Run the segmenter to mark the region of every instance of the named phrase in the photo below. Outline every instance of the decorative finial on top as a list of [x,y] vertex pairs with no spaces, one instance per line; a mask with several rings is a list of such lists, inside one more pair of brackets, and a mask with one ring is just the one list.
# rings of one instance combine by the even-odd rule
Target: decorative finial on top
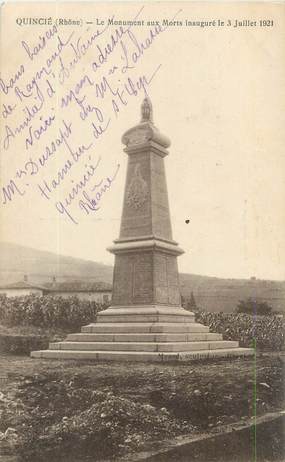
[[149,98],[147,97],[145,97],[142,103],[141,108],[141,122],[145,122],[148,121],[152,123],[153,121],[153,113],[152,104]]
[[122,137],[122,142],[126,147],[126,152],[131,153],[132,149],[137,150],[139,146],[146,145],[152,148],[152,142],[156,143],[156,149],[160,149],[157,147],[160,145],[162,149],[160,155],[163,156],[167,154],[165,150],[170,146],[170,141],[165,135],[161,134],[155,126],[153,122],[153,113],[152,104],[149,97],[145,97],[141,105],[141,119],[140,123],[125,132]]

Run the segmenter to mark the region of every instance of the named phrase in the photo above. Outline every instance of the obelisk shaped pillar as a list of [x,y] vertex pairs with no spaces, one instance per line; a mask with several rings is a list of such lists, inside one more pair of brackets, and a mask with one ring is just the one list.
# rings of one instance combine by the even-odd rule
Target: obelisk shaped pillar
[[112,306],[159,306],[179,307],[181,303],[177,263],[177,256],[183,252],[172,238],[172,234],[164,162],[164,158],[168,153],[167,149],[170,145],[168,138],[160,133],[153,123],[152,106],[149,99],[145,97],[141,109],[141,122],[123,135],[122,142],[126,146],[124,150],[128,156],[128,164],[121,225],[120,236],[108,250],[115,254],[115,261],[113,283],[113,293]]

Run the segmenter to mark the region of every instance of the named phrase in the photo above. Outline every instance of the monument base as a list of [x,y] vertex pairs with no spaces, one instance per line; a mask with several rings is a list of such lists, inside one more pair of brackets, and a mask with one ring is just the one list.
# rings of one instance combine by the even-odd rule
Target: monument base
[[185,310],[181,307],[160,306],[152,305],[142,306],[114,306],[97,314],[97,322],[82,327],[81,333],[69,334],[63,342],[50,343],[49,350],[33,351],[30,355],[35,358],[76,359],[87,359],[98,360],[164,362],[169,361],[187,361],[207,358],[245,356],[254,354],[254,350],[249,348],[240,348],[237,341],[224,341],[221,334],[209,333],[209,327],[195,322],[194,314]]

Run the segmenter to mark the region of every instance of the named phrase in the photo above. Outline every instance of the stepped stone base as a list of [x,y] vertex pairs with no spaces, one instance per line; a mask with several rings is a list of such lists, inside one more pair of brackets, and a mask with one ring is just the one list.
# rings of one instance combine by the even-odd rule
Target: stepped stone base
[[186,361],[205,358],[245,356],[251,355],[255,352],[249,348],[240,348],[237,341],[224,341],[221,334],[210,333],[208,327],[195,322],[194,314],[178,307],[157,306],[120,307],[111,307],[98,314],[96,323],[82,327],[81,333],[69,334],[63,342],[50,343],[49,350],[35,351],[30,354],[35,358],[72,359],[85,359],[98,360],[164,362],[169,361]]

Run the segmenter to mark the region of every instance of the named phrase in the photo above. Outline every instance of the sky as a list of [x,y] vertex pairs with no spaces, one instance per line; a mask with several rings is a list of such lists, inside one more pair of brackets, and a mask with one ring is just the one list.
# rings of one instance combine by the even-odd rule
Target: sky
[[[94,6],[83,3],[78,11],[69,5],[27,5],[4,5],[3,10],[3,37],[1,53],[4,59],[1,94],[2,117],[1,122],[1,240],[62,254],[110,264],[114,257],[105,250],[119,234],[127,161],[121,140],[123,133],[139,122],[143,90],[137,88],[137,95],[127,95],[127,103],[119,106],[118,97],[108,92],[100,99],[96,93],[95,83],[92,87],[81,81],[86,74],[97,83],[107,75],[114,88],[120,88],[131,78],[134,83],[142,76],[154,76],[146,90],[153,104],[154,122],[161,132],[170,138],[171,145],[165,161],[173,236],[185,252],[179,259],[179,271],[212,276],[239,278],[284,279],[285,234],[284,129],[285,116],[284,17],[280,10],[285,5],[239,4],[190,4],[172,3]],[[86,43],[93,30],[102,30],[113,15],[117,20],[134,18],[140,12],[139,19],[161,21],[174,16],[182,25],[169,26],[165,31],[157,33],[150,46],[145,48],[131,70],[123,68],[125,50],[131,63],[133,53],[139,53],[136,43],[145,43],[152,26],[134,26],[122,39],[124,47],[119,43],[101,66],[97,44],[103,49],[116,27],[106,29],[79,60],[63,83],[59,83],[60,61],[56,57],[49,68],[56,77],[47,76],[56,92],[49,98],[45,76],[38,79],[38,87],[44,95],[43,106],[21,133],[7,138],[7,124],[13,131],[23,119],[25,105],[30,107],[41,102],[36,85],[31,89],[27,85],[57,50],[66,66],[75,57],[71,45]],[[47,198],[39,193],[39,185],[49,184],[67,159],[67,151],[62,145],[40,171],[28,179],[31,167],[25,167],[29,160],[38,158],[64,128],[63,120],[72,122],[72,132],[68,141],[74,146],[89,145],[92,119],[99,126],[100,119],[94,111],[83,121],[80,116],[80,109],[74,100],[62,109],[61,98],[81,82],[82,86],[77,96],[84,99],[84,104],[96,105],[104,116],[101,125],[107,127],[102,135],[92,138],[92,146],[85,155],[87,160],[78,162],[62,182]],[[98,211],[87,214],[78,204],[81,196],[76,197],[69,210],[76,224],[64,213],[59,213],[56,206],[66,198],[72,186],[82,178],[88,164],[99,165],[93,178],[96,184],[113,176],[119,163],[118,174],[100,201]],[[52,36],[43,34],[50,27],[17,25],[14,18],[34,16],[82,20],[82,26],[59,26]],[[23,168],[28,171],[17,183],[24,195],[15,193],[10,201],[3,194],[3,188]],[[216,21],[215,26],[202,27],[185,25],[186,21]],[[42,134],[35,131],[51,113],[54,120]],[[257,22],[257,26],[234,27],[236,19]],[[22,64],[25,70],[8,91],[7,86]],[[272,18],[273,26],[259,27],[259,17]],[[14,93],[17,85],[31,94],[21,98]],[[10,115],[3,116],[4,105],[17,106]],[[26,142],[30,126],[33,134],[32,146]],[[231,25],[218,26],[218,18],[226,24],[231,20]],[[117,101],[119,112],[115,113],[113,99]],[[94,25],[85,24],[91,18]],[[97,26],[97,20],[105,25]]]

